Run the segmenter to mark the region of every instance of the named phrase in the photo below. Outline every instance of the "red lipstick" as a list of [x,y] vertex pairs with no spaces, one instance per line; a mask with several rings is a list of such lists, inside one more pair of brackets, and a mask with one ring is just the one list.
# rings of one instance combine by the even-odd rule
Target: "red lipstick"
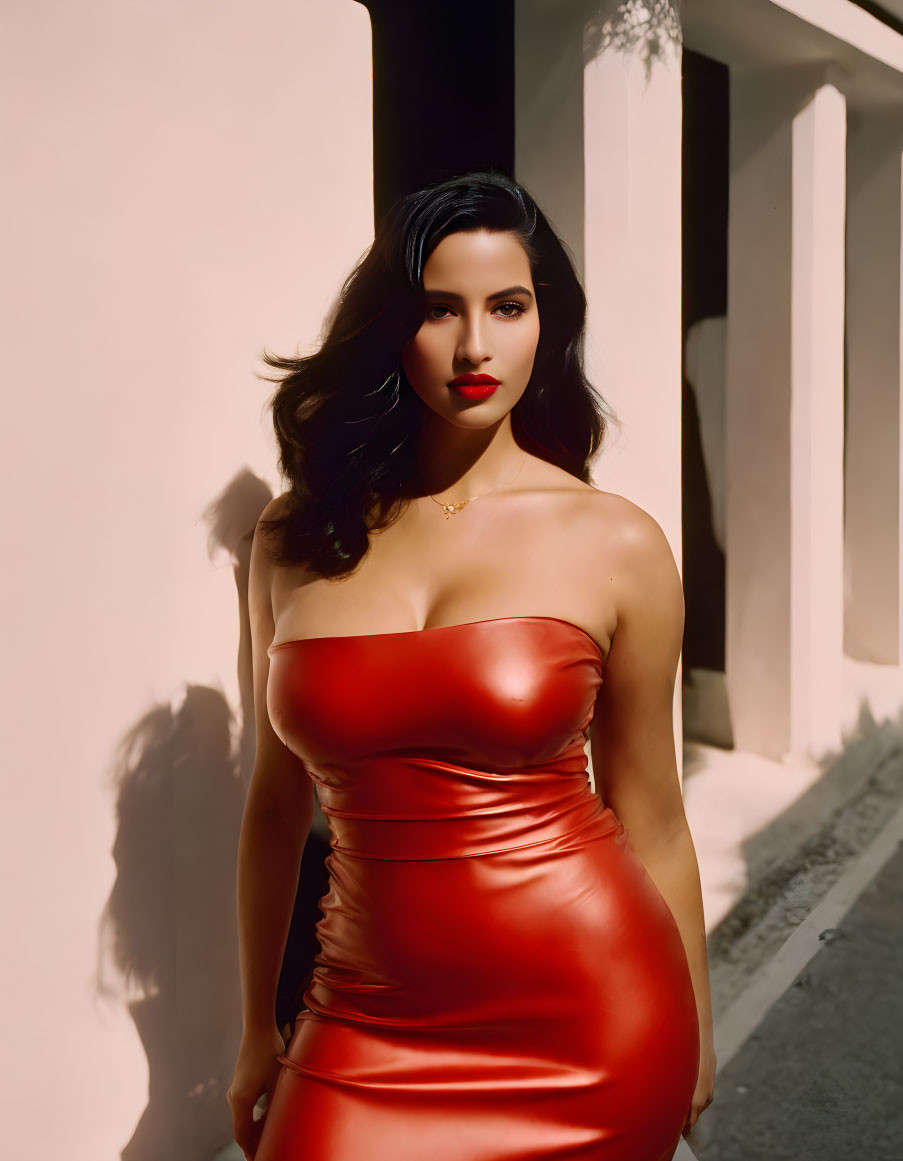
[[472,399],[481,399],[488,398],[494,392],[501,382],[490,375],[483,373],[478,374],[466,373],[455,378],[449,382],[448,386],[467,398]]

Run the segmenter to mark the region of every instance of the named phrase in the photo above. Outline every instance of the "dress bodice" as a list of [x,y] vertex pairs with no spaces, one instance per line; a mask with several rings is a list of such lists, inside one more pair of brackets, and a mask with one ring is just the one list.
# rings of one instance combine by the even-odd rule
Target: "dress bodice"
[[[560,827],[598,803],[587,784],[586,735],[604,670],[601,649],[586,632],[571,622],[551,617],[508,617],[411,632],[299,639],[271,645],[268,708],[275,732],[302,760],[317,785],[321,806],[333,832],[333,845],[368,853],[372,857],[424,857],[424,841],[437,858],[443,850],[476,853],[489,844],[517,845],[544,838],[543,824]],[[404,820],[435,821],[433,828],[404,828]]]

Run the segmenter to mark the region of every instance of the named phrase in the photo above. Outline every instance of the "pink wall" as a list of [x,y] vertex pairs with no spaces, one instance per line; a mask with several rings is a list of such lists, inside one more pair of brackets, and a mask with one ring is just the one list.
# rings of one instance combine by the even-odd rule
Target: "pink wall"
[[[232,857],[243,766],[229,746],[240,734],[237,656],[240,623],[236,579],[247,552],[237,543],[278,481],[265,401],[273,387],[254,378],[261,347],[285,353],[314,343],[329,300],[372,236],[370,29],[366,10],[351,0],[265,0],[252,6],[228,0],[134,2],[11,0],[3,6],[4,160],[2,311],[6,334],[2,446],[5,568],[4,805],[0,851],[0,892],[7,949],[1,993],[3,1155],[25,1161],[113,1161],[131,1140],[130,1161],[206,1155],[222,1137],[228,1062],[238,1025],[232,940]],[[121,944],[140,971],[129,992],[102,948],[104,993],[97,982],[101,918],[119,866]],[[119,829],[112,773],[125,773],[128,792]],[[177,1108],[186,1149],[170,1150]]]

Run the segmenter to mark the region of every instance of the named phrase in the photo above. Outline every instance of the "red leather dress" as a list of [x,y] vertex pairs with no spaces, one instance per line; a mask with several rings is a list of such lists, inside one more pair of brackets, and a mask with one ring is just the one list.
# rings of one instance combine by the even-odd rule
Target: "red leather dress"
[[672,913],[632,848],[627,830],[589,787],[584,742],[604,668],[599,647],[580,627],[555,617],[520,616],[407,632],[286,641],[270,647],[269,712],[275,731],[305,762],[331,830],[330,880],[317,929],[321,950],[273,1094],[255,1161],[670,1161],[688,1113],[698,1071],[699,1039],[694,995],[683,944]]

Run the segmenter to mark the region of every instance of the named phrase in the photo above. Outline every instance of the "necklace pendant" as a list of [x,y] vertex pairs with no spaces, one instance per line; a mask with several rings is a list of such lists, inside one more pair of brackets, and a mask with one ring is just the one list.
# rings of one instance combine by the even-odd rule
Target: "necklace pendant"
[[457,512],[470,502],[474,498],[469,498],[459,502],[448,503],[444,503],[431,497],[443,510],[446,519]]

